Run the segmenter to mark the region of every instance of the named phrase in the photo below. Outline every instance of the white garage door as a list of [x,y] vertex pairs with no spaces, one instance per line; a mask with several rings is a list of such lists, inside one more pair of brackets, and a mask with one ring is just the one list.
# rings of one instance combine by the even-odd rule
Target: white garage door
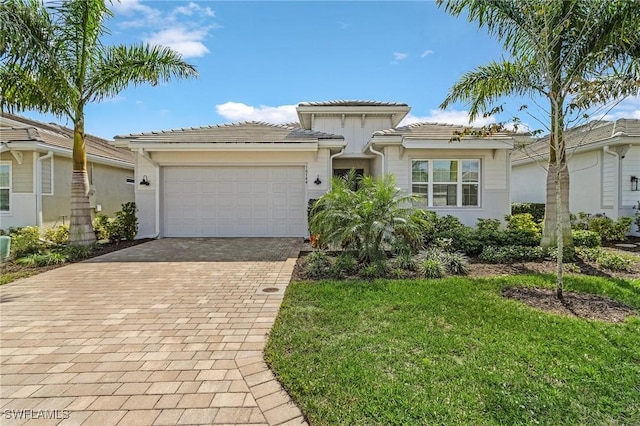
[[305,172],[303,167],[167,167],[163,168],[163,208],[162,213],[163,235],[167,237],[302,237],[308,233],[307,227],[305,185]]

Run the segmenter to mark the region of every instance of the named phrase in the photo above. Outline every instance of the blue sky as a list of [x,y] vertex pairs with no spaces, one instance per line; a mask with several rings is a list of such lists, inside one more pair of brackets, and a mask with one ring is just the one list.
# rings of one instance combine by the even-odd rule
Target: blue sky
[[[106,22],[111,32],[105,43],[147,43],[167,45],[178,51],[199,70],[200,78],[190,80],[175,80],[157,87],[143,86],[130,88],[114,98],[88,107],[86,111],[86,132],[110,139],[116,135],[251,120],[278,123],[296,121],[295,107],[299,102],[345,99],[360,99],[408,103],[413,109],[405,122],[427,121],[467,124],[469,119],[463,104],[444,111],[438,109],[449,88],[463,73],[502,55],[502,46],[465,19],[451,17],[430,1],[389,2],[371,1],[159,1],[123,0],[113,5],[115,17]],[[624,117],[640,118],[640,99],[626,99],[608,118]],[[501,120],[508,120],[526,100],[511,100]],[[25,116],[45,121],[55,121],[71,126],[67,121],[24,111]],[[492,119],[480,119],[476,124],[484,124]],[[521,117],[526,124],[532,118]]]

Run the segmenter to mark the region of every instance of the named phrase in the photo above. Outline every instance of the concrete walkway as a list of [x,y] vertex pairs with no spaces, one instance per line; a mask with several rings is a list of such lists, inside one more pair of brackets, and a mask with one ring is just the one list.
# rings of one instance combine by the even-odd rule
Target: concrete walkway
[[306,424],[300,411],[283,390],[263,360],[263,348],[293,270],[301,241],[290,239],[162,239],[136,246],[84,262],[70,265],[0,287],[0,424],[5,425],[31,424],[91,425],[296,424]]

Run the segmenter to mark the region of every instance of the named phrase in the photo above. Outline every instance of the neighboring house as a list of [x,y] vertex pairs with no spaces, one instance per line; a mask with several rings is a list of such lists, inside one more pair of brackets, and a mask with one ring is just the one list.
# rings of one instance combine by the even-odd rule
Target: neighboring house
[[[608,121],[596,121],[568,130],[565,134],[565,139],[570,177],[570,194],[569,207],[571,212],[602,213],[613,219],[623,216],[633,216],[637,211],[640,195],[640,119],[620,119],[614,122]],[[548,158],[548,145],[549,141],[548,136],[532,143],[524,145],[512,153],[512,201],[545,203],[546,174],[545,168]]]
[[366,101],[302,102],[297,108],[299,123],[283,125],[250,122],[116,136],[113,141],[116,146],[127,147],[136,153],[136,200],[139,211],[139,237],[250,236],[308,236],[307,211],[308,200],[317,198],[328,190],[331,176],[342,174],[352,168],[365,175],[380,176],[385,173],[395,174],[400,189],[423,196],[422,206],[439,213],[457,215],[465,224],[474,225],[477,218],[501,218],[510,212],[509,185],[510,164],[508,155],[513,145],[512,137],[500,133],[489,138],[464,137],[460,142],[451,142],[454,132],[463,130],[462,126],[422,123],[396,128],[410,110],[407,104]]
[[[47,124],[3,112],[0,116],[0,229],[6,230],[10,227],[39,226],[46,228],[56,225],[69,224],[71,189],[73,130],[53,124]],[[103,213],[111,216],[120,209],[122,203],[134,201],[134,155],[130,151],[112,146],[108,141],[87,134],[85,140],[87,153],[89,182],[91,186],[90,203],[94,211]]]

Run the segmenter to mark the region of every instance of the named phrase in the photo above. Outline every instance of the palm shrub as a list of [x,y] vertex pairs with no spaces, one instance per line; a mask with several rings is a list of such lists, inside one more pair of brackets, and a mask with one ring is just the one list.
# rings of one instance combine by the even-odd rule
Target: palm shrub
[[332,188],[314,204],[310,226],[311,234],[320,236],[320,242],[330,247],[352,250],[357,254],[358,260],[367,264],[386,257],[385,250],[395,247],[407,247],[418,248],[422,244],[420,227],[413,218],[415,209],[412,205],[415,196],[403,194],[395,184],[395,178],[391,175],[386,175],[379,179],[368,176],[360,178],[357,186],[353,184],[356,178],[353,170],[346,178],[334,177],[331,182]]

